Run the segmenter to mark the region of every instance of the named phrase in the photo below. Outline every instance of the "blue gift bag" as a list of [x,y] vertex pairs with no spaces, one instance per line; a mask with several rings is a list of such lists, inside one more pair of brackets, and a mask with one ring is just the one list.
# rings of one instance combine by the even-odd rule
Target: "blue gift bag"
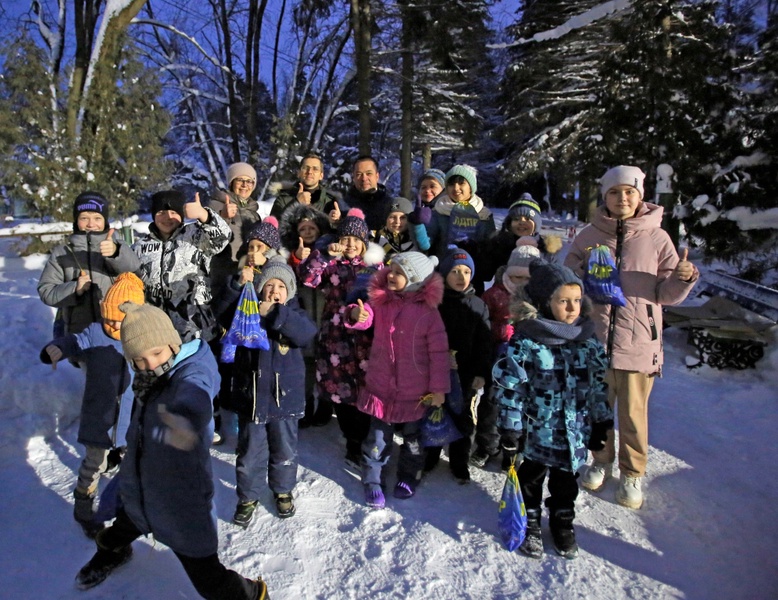
[[243,287],[230,328],[222,339],[221,361],[225,363],[233,363],[235,359],[235,351],[238,346],[263,350],[268,350],[270,346],[266,330],[261,325],[261,320],[259,312],[259,302],[252,282],[247,282]]
[[523,542],[526,534],[527,520],[526,512],[515,467],[512,463],[507,474],[499,505],[498,516],[498,527],[501,540],[506,549],[512,552],[518,548]]

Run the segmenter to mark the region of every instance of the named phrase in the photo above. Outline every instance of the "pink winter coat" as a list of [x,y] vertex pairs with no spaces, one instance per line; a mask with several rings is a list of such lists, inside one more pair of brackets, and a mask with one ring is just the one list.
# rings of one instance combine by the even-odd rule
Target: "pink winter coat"
[[[596,335],[606,348],[610,359],[610,368],[651,374],[660,372],[663,361],[662,322],[662,305],[674,305],[683,301],[698,279],[696,270],[690,282],[681,281],[672,274],[680,259],[668,234],[660,228],[664,208],[644,201],[637,211],[637,216],[623,221],[620,274],[622,289],[627,301],[626,307],[613,307],[609,305],[593,304],[592,317],[596,326]],[[600,244],[607,245],[617,260],[617,220],[609,217],[605,206],[599,206],[594,214],[590,225],[583,229],[573,242],[564,263],[582,277],[586,269],[591,248]]]
[[364,388],[360,394],[357,405],[360,410],[389,423],[401,423],[419,420],[424,416],[427,406],[420,404],[420,398],[429,393],[448,393],[450,389],[450,370],[447,333],[437,307],[442,302],[444,286],[442,277],[437,273],[418,291],[407,293],[397,293],[387,289],[387,277],[390,271],[386,269],[375,274],[369,285],[369,306],[373,315],[374,337],[370,353]]

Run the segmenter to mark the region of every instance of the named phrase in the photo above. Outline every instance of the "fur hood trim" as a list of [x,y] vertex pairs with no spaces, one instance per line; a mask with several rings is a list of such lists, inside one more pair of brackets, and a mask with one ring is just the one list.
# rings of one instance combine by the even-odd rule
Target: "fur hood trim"
[[313,221],[319,229],[321,237],[332,232],[327,215],[311,206],[295,203],[289,207],[282,213],[279,225],[279,233],[283,247],[292,250],[297,249],[299,242],[299,236],[297,232],[297,227],[301,221],[308,219]]
[[440,273],[434,272],[421,288],[413,292],[407,293],[391,291],[387,289],[387,278],[391,271],[390,269],[383,269],[374,275],[369,284],[368,291],[370,302],[376,306],[384,305],[390,303],[394,298],[404,297],[408,299],[412,302],[420,303],[424,303],[429,307],[435,309],[441,304],[444,294],[444,281]]
[[556,254],[562,249],[563,245],[563,241],[560,235],[554,234],[548,234],[540,236],[543,242],[545,252],[549,254]]

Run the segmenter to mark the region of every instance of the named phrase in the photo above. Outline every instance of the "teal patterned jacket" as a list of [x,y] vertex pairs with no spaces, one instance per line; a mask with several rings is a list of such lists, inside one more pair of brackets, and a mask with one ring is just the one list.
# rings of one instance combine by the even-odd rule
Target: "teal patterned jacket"
[[613,419],[613,413],[607,401],[607,387],[604,381],[607,363],[604,347],[594,338],[566,341],[558,345],[548,345],[517,334],[510,340],[505,354],[501,355],[493,367],[493,395],[500,409],[498,425],[502,429],[526,434],[524,453],[525,458],[550,466],[573,472],[586,462],[588,445],[592,424]]

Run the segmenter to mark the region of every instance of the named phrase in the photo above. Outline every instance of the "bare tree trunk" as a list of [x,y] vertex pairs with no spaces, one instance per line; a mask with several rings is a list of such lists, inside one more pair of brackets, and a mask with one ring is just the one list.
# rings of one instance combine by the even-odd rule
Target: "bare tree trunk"
[[228,116],[229,122],[233,162],[241,161],[239,139],[239,132],[236,120],[239,113],[238,99],[235,88],[236,81],[235,81],[232,57],[231,36],[229,25],[227,9],[225,0],[219,0],[218,18],[224,41],[225,65],[227,68],[227,74],[228,80],[227,84],[229,104]]
[[407,1],[401,2],[402,25],[402,33],[401,100],[401,154],[400,158],[401,170],[400,184],[401,196],[407,198],[411,197],[413,124],[413,94],[414,72],[413,37],[411,26],[412,13]]
[[370,4],[369,0],[351,0],[351,17],[355,40],[359,117],[359,126],[358,145],[360,154],[370,154],[371,148],[370,90],[371,44],[371,31]]
[[277,76],[277,72],[279,48],[282,25],[285,14],[286,0],[283,0],[278,20],[274,45],[272,69],[272,92],[273,106],[278,110],[278,97]]
[[423,170],[425,171],[431,168],[432,152],[430,143],[427,143],[423,145],[422,153],[423,165]]
[[247,88],[245,101],[246,105],[246,121],[245,132],[249,142],[249,152],[252,153],[256,149],[257,137],[257,122],[256,108],[258,104],[258,97],[260,86],[260,49],[262,24],[268,0],[249,1],[249,15],[248,32],[246,42],[246,84]]

